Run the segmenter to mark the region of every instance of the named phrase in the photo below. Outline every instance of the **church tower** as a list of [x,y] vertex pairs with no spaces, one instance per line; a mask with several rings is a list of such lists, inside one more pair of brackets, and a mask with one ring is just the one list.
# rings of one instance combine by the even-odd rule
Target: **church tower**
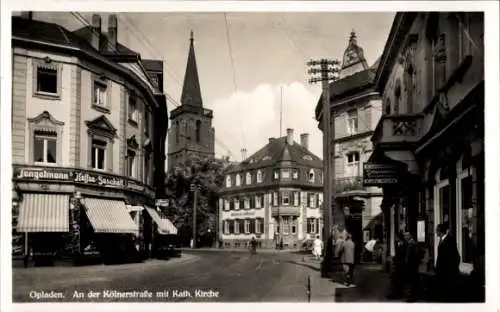
[[202,157],[214,157],[214,149],[215,131],[212,126],[213,110],[204,108],[202,99],[195,54],[193,33],[191,30],[190,44],[181,98],[181,105],[175,109],[170,114],[171,124],[168,136],[168,169],[172,168],[176,163],[182,163],[192,156],[195,155]]
[[341,69],[339,76],[340,80],[341,79],[361,71],[368,69],[369,67],[365,58],[363,49],[358,45],[357,41],[357,37],[355,31],[353,30],[350,35],[349,41],[343,57]]

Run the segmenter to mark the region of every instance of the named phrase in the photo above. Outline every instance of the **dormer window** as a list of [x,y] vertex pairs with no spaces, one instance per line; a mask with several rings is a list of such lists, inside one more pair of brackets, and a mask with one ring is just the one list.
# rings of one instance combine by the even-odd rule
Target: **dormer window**
[[236,176],[236,180],[235,182],[236,186],[240,186],[241,184],[241,178],[240,174],[237,174]]
[[252,182],[252,176],[250,172],[247,172],[246,175],[246,182],[244,182],[248,185],[250,185]]
[[286,191],[282,193],[282,205],[290,205],[290,193]]
[[273,176],[274,180],[278,180],[279,178],[279,174],[280,176],[279,171],[280,170],[274,170]]
[[293,180],[298,180],[299,178],[299,173],[298,169],[293,169],[292,176]]
[[263,181],[263,177],[262,172],[263,171],[259,170],[257,172],[257,183],[262,183]]
[[315,181],[315,173],[313,169],[310,169],[309,173],[308,174],[308,179],[310,183],[314,183]]
[[308,155],[306,155],[304,156],[303,157],[304,160],[312,161],[313,160],[312,156]]
[[227,175],[226,178],[226,187],[228,188],[232,186],[232,183],[230,175]]
[[288,169],[282,169],[281,172],[281,178],[284,179],[290,179],[290,170]]
[[347,128],[347,134],[350,135],[354,135],[358,133],[358,111],[355,109],[351,109],[353,110],[348,111]]

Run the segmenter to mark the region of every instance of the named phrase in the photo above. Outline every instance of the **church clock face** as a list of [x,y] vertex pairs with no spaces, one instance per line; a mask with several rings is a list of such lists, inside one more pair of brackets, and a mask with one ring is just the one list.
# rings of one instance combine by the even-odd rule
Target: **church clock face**
[[353,64],[356,60],[356,55],[355,51],[351,50],[349,51],[347,51],[344,57],[344,62],[345,66],[347,66]]

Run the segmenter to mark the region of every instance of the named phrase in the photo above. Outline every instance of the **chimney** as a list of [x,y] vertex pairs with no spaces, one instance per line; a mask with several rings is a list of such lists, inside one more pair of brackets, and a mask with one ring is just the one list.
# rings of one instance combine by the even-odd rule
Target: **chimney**
[[108,18],[108,49],[113,52],[116,48],[117,42],[117,17],[115,14],[111,14]]
[[20,16],[24,19],[31,20],[33,19],[33,12],[31,11],[23,11]]
[[307,133],[302,133],[300,136],[300,141],[301,146],[302,146],[308,150],[309,144],[308,146],[309,140],[309,134]]
[[285,131],[287,131],[287,144],[289,145],[293,145],[294,138],[293,137],[293,132],[294,130],[290,128],[289,128]]
[[242,160],[243,162],[247,157],[247,152],[246,148],[242,148],[241,150]]
[[94,49],[99,50],[100,48],[101,27],[101,17],[97,14],[93,14],[92,17],[92,23],[91,27],[92,29],[91,40],[91,44]]

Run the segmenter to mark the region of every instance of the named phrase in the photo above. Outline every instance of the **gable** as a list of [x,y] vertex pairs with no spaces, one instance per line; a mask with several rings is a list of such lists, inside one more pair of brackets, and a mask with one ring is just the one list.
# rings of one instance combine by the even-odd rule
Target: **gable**
[[41,127],[46,126],[52,127],[63,126],[64,124],[65,123],[56,119],[47,111],[43,111],[42,113],[37,116],[33,118],[29,118],[28,121],[33,124]]
[[123,66],[130,70],[140,78],[149,88],[152,93],[156,93],[157,91],[155,87],[152,83],[148,75],[145,71],[143,67],[137,62],[133,62],[135,63],[121,63],[119,64]]
[[117,130],[112,124],[106,116],[102,115],[101,116],[96,118],[96,119],[90,121],[86,121],[86,124],[90,131],[91,130],[98,131],[106,133],[111,135],[115,135],[117,131]]

